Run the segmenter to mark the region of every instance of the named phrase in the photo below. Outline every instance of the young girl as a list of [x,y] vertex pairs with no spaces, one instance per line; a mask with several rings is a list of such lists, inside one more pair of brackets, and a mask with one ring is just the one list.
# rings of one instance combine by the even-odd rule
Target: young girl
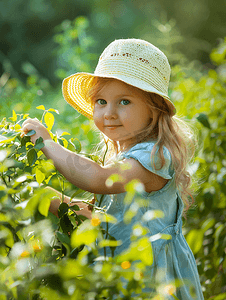
[[[175,117],[176,110],[168,95],[168,87],[170,75],[170,67],[166,56],[157,48],[146,41],[135,39],[120,39],[113,42],[106,48],[100,57],[94,74],[84,73],[77,73],[66,78],[63,82],[63,94],[66,101],[83,115],[93,120],[97,127],[109,141],[110,158],[107,165],[101,166],[95,162],[70,151],[66,149],[52,140],[46,128],[36,119],[27,119],[22,126],[24,134],[33,129],[37,133],[30,138],[34,144],[37,138],[42,137],[45,145],[42,150],[48,159],[52,159],[57,169],[68,180],[77,187],[95,194],[104,195],[100,205],[106,208],[107,213],[115,216],[119,222],[115,224],[109,224],[108,233],[117,239],[122,241],[122,245],[116,248],[115,256],[129,246],[133,224],[141,222],[150,230],[147,235],[151,238],[154,256],[152,276],[161,280],[165,285],[179,278],[184,284],[177,289],[175,295],[180,299],[187,300],[203,298],[195,259],[182,233],[182,216],[184,203],[189,207],[188,195],[191,178],[186,168],[194,152],[191,132],[186,124]],[[143,183],[144,189],[143,195],[148,201],[148,206],[140,207],[130,224],[125,224],[122,220],[128,207],[123,201],[126,194],[125,185],[135,178]],[[160,210],[164,212],[164,217],[145,222],[140,220],[147,210]],[[112,185],[106,184],[107,179],[116,172],[124,179],[116,182]],[[76,201],[82,209],[80,213],[91,218],[91,213],[86,204]],[[61,199],[51,203],[51,210],[56,213]],[[172,239],[168,240],[157,238],[159,233],[172,235]],[[122,168],[125,164],[131,168]],[[66,197],[65,202],[69,202],[69,197]]]

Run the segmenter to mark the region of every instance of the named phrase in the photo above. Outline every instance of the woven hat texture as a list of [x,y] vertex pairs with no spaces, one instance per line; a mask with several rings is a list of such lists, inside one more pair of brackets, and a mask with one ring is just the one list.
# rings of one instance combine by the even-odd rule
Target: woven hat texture
[[171,69],[167,58],[163,52],[150,43],[139,39],[120,39],[114,41],[106,47],[100,57],[96,68],[93,74],[83,72],[74,74],[64,79],[63,84],[63,95],[66,101],[79,112],[92,120],[92,109],[91,104],[87,101],[86,96],[87,89],[89,89],[92,79],[96,77],[112,78],[120,80],[128,84],[141,89],[145,91],[157,94],[163,97],[168,105],[175,113],[176,110],[168,95],[168,88]]

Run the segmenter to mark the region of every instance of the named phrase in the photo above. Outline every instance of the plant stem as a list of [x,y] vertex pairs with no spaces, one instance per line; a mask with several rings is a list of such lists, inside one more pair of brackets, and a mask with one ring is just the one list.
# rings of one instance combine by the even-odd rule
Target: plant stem
[[108,144],[105,140],[106,150],[107,151],[105,151],[102,164],[104,165],[105,161],[105,157],[107,153],[108,149]]
[[43,121],[44,116],[46,112],[46,111],[44,111],[41,119],[41,124]]
[[7,187],[8,187],[7,183],[2,173],[1,177],[6,186]]

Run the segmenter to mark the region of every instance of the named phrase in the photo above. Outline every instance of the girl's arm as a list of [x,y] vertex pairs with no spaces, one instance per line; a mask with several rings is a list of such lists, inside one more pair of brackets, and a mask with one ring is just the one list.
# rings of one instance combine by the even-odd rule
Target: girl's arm
[[[136,178],[143,183],[146,192],[156,191],[160,189],[169,181],[149,171],[145,168],[137,161],[134,159],[126,159],[123,161],[102,167],[95,162],[76,153],[72,152],[51,140],[47,140],[44,142],[45,146],[41,149],[47,158],[53,160],[54,164],[57,169],[69,182],[82,189],[95,194],[116,194],[125,192],[125,184]],[[107,179],[113,174],[117,174],[121,180],[109,185],[106,184]]]
[[45,146],[41,149],[47,158],[52,160],[56,168],[66,179],[77,187],[89,192],[98,194],[97,193],[101,194],[103,188],[104,192],[104,187],[107,177],[101,175],[104,175],[104,169],[99,165],[95,162],[89,159],[70,151],[59,144],[56,143],[52,140],[47,140],[44,142]]
[[[64,195],[64,201],[62,202],[69,204],[69,206],[78,205],[80,209],[80,211],[76,211],[76,214],[79,215],[83,215],[88,218],[90,219],[92,218],[92,214],[90,210],[88,209],[88,205],[83,202],[82,201],[82,200],[77,199],[73,199],[70,203],[70,197]],[[58,209],[62,201],[62,193],[48,186],[49,187],[45,187],[45,189],[53,191],[60,197],[53,200],[52,199],[49,209],[49,211],[58,217]]]
[[[166,184],[167,180],[149,171],[145,168],[137,161],[131,158],[118,163],[102,167],[95,162],[71,151],[54,142],[46,128],[36,119],[28,119],[23,123],[22,128],[23,132],[26,133],[31,130],[35,130],[37,133],[31,136],[31,141],[34,145],[37,138],[42,137],[45,145],[41,150],[47,158],[52,160],[57,169],[66,179],[77,187],[95,194],[116,194],[125,192],[125,184],[136,178],[143,183],[146,192],[156,191],[161,189]],[[121,180],[111,184],[106,184],[107,178],[116,173]]]

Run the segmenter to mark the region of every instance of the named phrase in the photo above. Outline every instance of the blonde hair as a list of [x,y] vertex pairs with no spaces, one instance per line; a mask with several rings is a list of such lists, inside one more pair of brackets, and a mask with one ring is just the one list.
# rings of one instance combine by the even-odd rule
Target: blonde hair
[[[154,112],[152,121],[145,129],[130,140],[130,146],[133,146],[139,143],[152,138],[157,140],[150,155],[152,160],[154,163],[154,155],[156,152],[158,146],[161,163],[160,169],[165,165],[165,159],[163,153],[163,146],[165,146],[170,152],[175,173],[175,183],[185,205],[185,213],[194,201],[194,200],[191,194],[191,182],[192,182],[190,173],[187,171],[187,167],[193,158],[196,146],[196,141],[194,133],[188,123],[177,117],[173,116],[173,112],[164,99],[164,98],[156,94],[144,91],[135,87],[133,87],[148,96],[146,103],[150,110]],[[95,105],[93,100],[95,96],[107,82],[118,79],[94,77],[87,92],[87,101],[91,101],[92,108]],[[104,136],[105,149],[103,149],[102,154],[107,150],[106,161],[109,162],[119,153],[119,146],[117,142],[109,139]],[[192,202],[188,200],[191,198]],[[103,145],[103,140],[101,144]],[[155,163],[154,166],[156,170]]]

